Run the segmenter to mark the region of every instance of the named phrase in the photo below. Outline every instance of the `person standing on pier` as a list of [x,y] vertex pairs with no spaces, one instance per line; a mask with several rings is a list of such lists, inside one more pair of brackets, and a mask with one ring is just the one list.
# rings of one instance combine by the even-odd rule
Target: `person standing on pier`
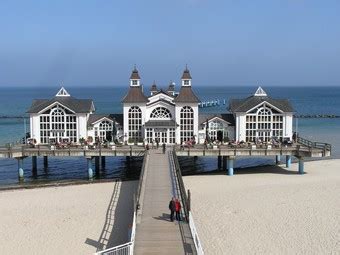
[[181,209],[181,205],[178,199],[176,199],[175,204],[176,215],[176,219],[177,221],[181,221],[180,213]]
[[162,145],[163,154],[165,154],[166,150],[166,146],[164,142]]
[[176,204],[174,196],[171,201],[170,199],[169,207],[170,213],[170,219],[172,223],[174,219],[174,214],[176,210]]

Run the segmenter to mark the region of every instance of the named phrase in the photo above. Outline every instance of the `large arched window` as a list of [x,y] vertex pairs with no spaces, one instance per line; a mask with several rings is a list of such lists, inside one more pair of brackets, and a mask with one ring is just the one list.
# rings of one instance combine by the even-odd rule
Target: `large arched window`
[[189,106],[185,106],[181,109],[180,114],[180,138],[181,142],[185,141],[184,142],[189,140],[193,138],[194,134],[194,113],[193,109]]
[[65,114],[64,110],[58,107],[56,108],[54,108],[51,112],[51,124],[52,130],[64,130],[65,126]]
[[129,134],[129,138],[133,139],[135,141],[141,140],[139,139],[142,138],[142,131],[141,133],[142,125],[142,113],[141,109],[137,106],[133,106],[129,109],[128,116]]
[[257,113],[257,115],[258,129],[263,130],[270,130],[271,128],[271,115],[272,115],[271,111],[267,108],[260,108]]
[[150,118],[170,118],[172,117],[170,111],[166,108],[162,107],[158,107],[154,109],[151,113]]
[[[107,140],[109,135],[112,131],[112,123],[106,120],[102,121],[99,125],[99,131],[98,136],[100,140],[100,141],[104,141]],[[110,138],[109,140],[111,140]]]
[[49,138],[54,138],[58,142],[62,142],[62,138],[68,138],[72,142],[77,142],[77,123],[75,114],[58,104],[52,108],[47,110],[40,115],[40,142],[45,144],[49,142]]

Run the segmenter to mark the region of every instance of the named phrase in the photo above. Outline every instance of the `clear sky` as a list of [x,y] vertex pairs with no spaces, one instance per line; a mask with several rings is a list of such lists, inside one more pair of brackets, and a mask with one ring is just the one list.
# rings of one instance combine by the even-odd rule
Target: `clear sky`
[[0,0],[0,86],[58,86],[62,82],[66,87],[77,86],[121,86],[128,85],[129,76],[134,64],[138,66],[144,85],[150,86],[154,79],[160,85],[166,85],[172,78],[177,84],[187,63],[193,76],[193,85],[202,85],[293,86],[297,85],[304,86],[340,85],[340,0],[247,0],[171,0],[166,1],[130,0],[123,1],[113,0],[60,0],[56,1],[38,0]]

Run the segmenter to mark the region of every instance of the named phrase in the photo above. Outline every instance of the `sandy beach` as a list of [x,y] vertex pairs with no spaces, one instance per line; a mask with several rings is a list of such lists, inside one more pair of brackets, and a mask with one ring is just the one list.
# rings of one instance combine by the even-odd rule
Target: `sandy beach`
[[93,254],[99,247],[114,246],[126,242],[128,238],[128,230],[132,221],[133,201],[133,194],[137,187],[138,181],[128,181],[126,182],[116,182],[55,187],[26,190],[4,191],[0,192],[0,238],[1,254]]
[[281,169],[275,166],[263,168],[235,171],[235,176],[231,177],[224,174],[193,176],[184,177],[186,188],[192,191],[192,210],[198,231],[206,254],[340,254],[340,159],[319,161],[305,162],[306,175],[297,175],[297,165],[293,164],[290,170]]

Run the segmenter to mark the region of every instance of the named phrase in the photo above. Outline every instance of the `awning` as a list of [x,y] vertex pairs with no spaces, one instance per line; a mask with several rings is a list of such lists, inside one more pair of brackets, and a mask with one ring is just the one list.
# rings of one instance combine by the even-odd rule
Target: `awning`
[[173,120],[151,120],[145,123],[145,127],[168,127],[175,128],[177,125],[175,121]]

